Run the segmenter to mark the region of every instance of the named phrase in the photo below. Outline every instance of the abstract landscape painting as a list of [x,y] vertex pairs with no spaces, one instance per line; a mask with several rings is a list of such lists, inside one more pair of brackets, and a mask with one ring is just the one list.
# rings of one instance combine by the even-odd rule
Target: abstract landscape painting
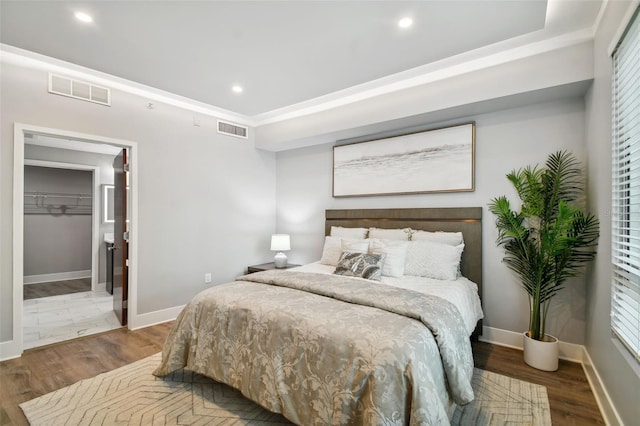
[[333,197],[341,197],[441,192],[474,191],[474,183],[475,123],[467,123],[443,128],[347,145],[335,146],[333,152]]

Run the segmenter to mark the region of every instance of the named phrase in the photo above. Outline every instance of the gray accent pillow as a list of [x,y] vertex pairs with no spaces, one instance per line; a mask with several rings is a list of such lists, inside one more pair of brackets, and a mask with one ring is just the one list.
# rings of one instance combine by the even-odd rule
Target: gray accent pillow
[[366,279],[379,281],[381,278],[382,267],[386,254],[373,254],[350,252],[343,252],[341,255],[335,270],[334,274],[346,276],[365,278]]

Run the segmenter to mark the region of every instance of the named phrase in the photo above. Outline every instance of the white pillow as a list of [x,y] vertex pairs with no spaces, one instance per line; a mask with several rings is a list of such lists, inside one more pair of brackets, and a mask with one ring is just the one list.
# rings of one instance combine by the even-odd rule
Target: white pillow
[[385,254],[384,261],[382,268],[382,275],[392,277],[402,277],[405,272],[405,266],[407,250],[409,243],[408,241],[374,239],[370,239],[369,246],[369,254]]
[[358,239],[342,238],[341,245],[341,252],[362,253],[368,253],[369,243],[369,239]]
[[332,226],[330,232],[330,236],[335,237],[347,238],[358,239],[365,239],[367,236],[367,228],[348,228],[336,226]]
[[326,236],[320,263],[333,266],[336,266],[342,253],[346,251],[350,252],[367,253],[368,249],[369,241],[364,239],[357,239],[343,238],[332,236]]
[[451,281],[456,280],[459,275],[459,265],[464,247],[464,243],[456,246],[424,240],[425,241],[410,241],[407,250],[405,269],[405,275],[411,275]]
[[457,246],[463,243],[463,234],[460,232],[433,232],[417,230],[412,230],[411,239],[413,241],[421,241],[425,240],[449,245],[453,246]]
[[326,236],[321,259],[320,263],[327,265],[336,266],[339,260],[340,256],[342,252],[342,242],[340,237],[336,237]]
[[369,228],[369,238],[383,239],[396,240],[401,240],[408,241],[411,232],[411,228],[395,229]]

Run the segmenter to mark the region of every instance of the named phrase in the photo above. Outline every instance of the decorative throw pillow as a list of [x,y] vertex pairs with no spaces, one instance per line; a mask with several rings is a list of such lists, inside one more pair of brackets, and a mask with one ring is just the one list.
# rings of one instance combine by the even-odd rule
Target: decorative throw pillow
[[347,238],[358,239],[365,239],[367,236],[367,228],[348,228],[336,226],[332,226],[330,232],[330,236],[335,237]]
[[369,228],[369,238],[396,240],[401,240],[408,241],[411,234],[411,228],[394,229]]
[[407,250],[410,241],[370,239],[369,248],[369,253],[376,254],[385,254],[385,258],[382,270],[382,275],[392,277],[401,277],[404,275]]
[[425,240],[449,245],[453,246],[457,246],[463,243],[463,234],[460,232],[443,232],[441,231],[435,232],[416,230],[412,230],[411,239],[413,241],[421,241]]
[[408,245],[404,275],[410,275],[426,277],[436,279],[453,281],[459,277],[459,267],[462,253],[464,248],[464,244],[454,246],[424,240],[426,241],[411,241]]
[[334,274],[346,276],[357,277],[373,280],[380,280],[381,278],[382,265],[384,260],[384,254],[372,254],[348,252],[343,252],[340,258]]

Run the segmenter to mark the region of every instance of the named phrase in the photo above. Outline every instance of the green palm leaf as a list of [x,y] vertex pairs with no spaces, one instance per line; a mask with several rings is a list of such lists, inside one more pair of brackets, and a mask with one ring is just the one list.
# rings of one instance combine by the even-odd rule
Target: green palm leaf
[[548,156],[544,168],[528,167],[507,174],[507,178],[514,186],[521,201],[520,212],[512,211],[508,198],[501,196],[493,199],[489,204],[489,211],[495,215],[498,232],[497,244],[503,247],[505,254],[503,261],[519,278],[523,288],[529,296],[531,309],[529,332],[531,337],[541,340],[544,336],[548,305],[552,299],[563,287],[567,279],[580,275],[584,264],[594,259],[599,235],[599,223],[596,217],[583,211],[577,204],[583,194],[582,170],[578,161],[568,151],[559,151]]

